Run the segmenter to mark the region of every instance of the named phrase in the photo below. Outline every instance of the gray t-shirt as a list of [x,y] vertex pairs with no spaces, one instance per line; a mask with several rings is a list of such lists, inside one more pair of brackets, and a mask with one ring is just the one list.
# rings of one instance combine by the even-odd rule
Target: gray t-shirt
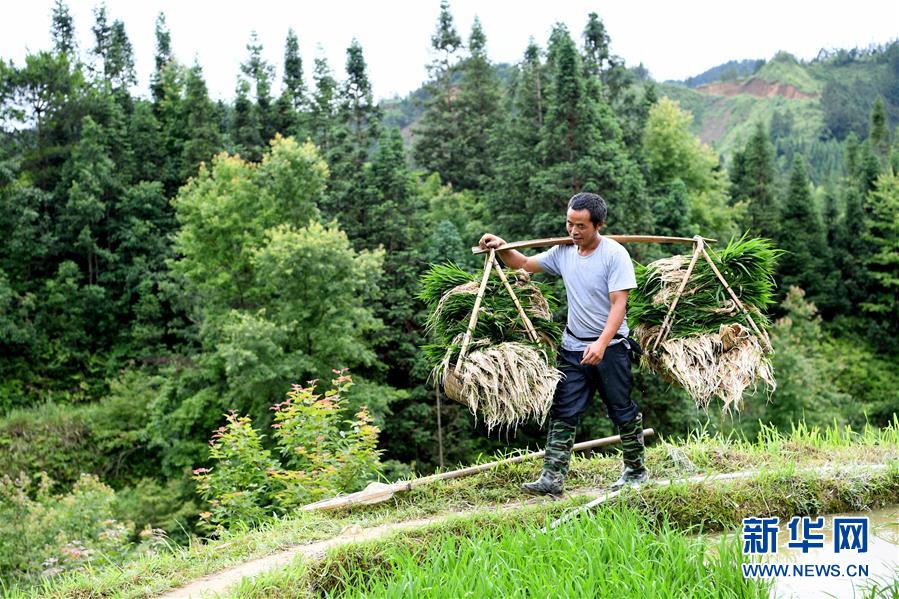
[[[620,243],[603,236],[599,245],[589,256],[580,256],[576,245],[559,245],[535,256],[546,273],[562,277],[566,291],[568,307],[568,328],[578,337],[599,337],[605,326],[611,306],[609,292],[632,289],[637,286],[632,262],[626,249]],[[584,351],[590,343],[576,339],[566,331],[563,336],[562,347],[567,350]],[[617,332],[626,337],[629,333],[626,317]]]

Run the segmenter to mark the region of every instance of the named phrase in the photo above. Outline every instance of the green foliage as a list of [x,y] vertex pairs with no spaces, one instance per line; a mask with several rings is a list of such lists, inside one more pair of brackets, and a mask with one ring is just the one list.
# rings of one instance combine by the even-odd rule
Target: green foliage
[[218,155],[209,168],[201,168],[199,174],[184,187],[173,202],[180,227],[174,245],[181,257],[173,266],[176,273],[186,278],[200,295],[207,310],[251,306],[249,294],[253,273],[251,263],[253,253],[263,240],[265,231],[281,223],[305,224],[318,218],[316,203],[320,200],[328,170],[311,144],[301,145],[288,137],[274,140],[271,151],[259,166],[244,161],[237,157]]
[[774,425],[782,431],[793,422],[804,421],[810,426],[827,426],[835,423],[844,425],[846,415],[850,414],[851,397],[836,385],[837,372],[832,367],[835,347],[822,331],[821,320],[814,305],[805,299],[805,292],[797,287],[791,287],[782,304],[785,315],[774,323],[771,333],[774,354],[772,360],[778,385],[768,402],[752,401],[742,419],[744,430],[753,430],[756,422]]
[[371,424],[371,418],[363,405],[351,419],[345,419],[344,393],[351,386],[351,378],[338,372],[340,376],[331,383],[335,386],[323,394],[315,394],[314,380],[307,388],[295,385],[285,400],[272,407],[274,411],[273,436],[281,456],[277,461],[262,444],[262,436],[253,428],[251,419],[231,412],[226,417],[226,424],[218,429],[210,442],[209,456],[214,465],[210,468],[196,468],[194,472],[198,492],[212,507],[201,516],[217,526],[227,529],[239,526],[256,526],[273,513],[289,511],[312,501],[340,492],[353,492],[379,472],[378,429]]
[[53,483],[45,474],[38,479],[34,480],[26,476],[14,479],[4,475],[0,483],[0,569],[9,580],[38,580],[42,577],[50,577],[94,563],[121,560],[130,546],[129,538],[133,524],[116,520],[113,513],[114,491],[93,476],[83,474],[67,494],[54,494],[51,490]]
[[345,419],[345,392],[351,385],[350,376],[342,375],[332,381],[334,387],[321,395],[314,393],[314,386],[302,387],[296,386],[288,393],[285,401],[275,406],[274,436],[280,449],[283,464],[291,469],[272,474],[282,487],[276,492],[277,503],[286,510],[340,492],[354,492],[380,472],[379,453],[377,446],[379,429],[371,424],[371,418],[366,407],[362,406],[351,419]]
[[[643,135],[643,153],[649,173],[648,179],[657,193],[668,191],[669,203],[656,208],[656,221],[668,222],[663,234],[684,235],[702,234],[707,236],[728,237],[736,232],[733,211],[727,207],[726,181],[724,174],[718,167],[718,160],[714,153],[688,131],[692,117],[675,102],[667,98],[663,98],[650,108]],[[682,184],[686,198],[679,198],[677,189],[678,181]]]
[[241,416],[231,411],[226,417],[226,424],[218,429],[210,442],[209,458],[216,463],[211,469],[198,468],[193,471],[198,493],[211,504],[211,512],[204,512],[201,516],[215,524],[229,528],[240,523],[256,525],[271,513],[266,510],[270,493],[269,470],[274,468],[276,464],[269,451],[262,446],[261,436],[253,427],[250,418]]
[[158,456],[150,446],[146,428],[151,398],[158,392],[161,378],[130,370],[110,382],[108,394],[98,402],[73,406],[62,403],[48,404],[13,411],[0,420],[0,448],[5,456],[0,474],[14,477],[23,472],[33,477],[44,471],[61,488],[66,488],[75,482],[83,472],[97,475],[118,487],[135,482],[138,478],[155,475]]
[[196,317],[200,323],[199,340],[202,345],[195,372],[175,373],[173,384],[157,398],[151,426],[154,442],[163,447],[167,468],[175,472],[204,458],[201,437],[213,424],[210,416],[232,408],[251,415],[258,421],[266,421],[267,410],[291,380],[321,376],[335,363],[354,367],[374,364],[375,358],[368,336],[382,327],[365,301],[376,284],[383,259],[382,251],[355,253],[345,234],[335,227],[319,224],[317,203],[321,200],[328,169],[311,144],[299,145],[290,138],[276,138],[260,164],[247,163],[237,157],[219,156],[183,189],[174,203],[181,227],[174,243],[181,256],[171,266],[198,298]]

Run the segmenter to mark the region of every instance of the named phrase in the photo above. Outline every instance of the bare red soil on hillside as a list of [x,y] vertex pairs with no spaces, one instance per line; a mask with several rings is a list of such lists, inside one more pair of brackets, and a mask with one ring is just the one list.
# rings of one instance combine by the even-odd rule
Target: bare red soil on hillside
[[789,84],[768,82],[757,78],[753,78],[745,81],[732,81],[715,83],[699,86],[696,90],[703,93],[728,97],[745,94],[762,97],[782,96],[791,99],[811,99],[818,96],[814,94],[809,94],[801,91]]

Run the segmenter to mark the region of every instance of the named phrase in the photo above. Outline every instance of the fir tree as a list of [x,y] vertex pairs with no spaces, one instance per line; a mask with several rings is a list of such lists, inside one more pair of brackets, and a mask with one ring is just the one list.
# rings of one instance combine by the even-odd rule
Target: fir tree
[[52,25],[51,32],[55,50],[59,53],[67,55],[72,59],[77,59],[77,42],[75,38],[74,22],[68,7],[62,0],[56,0],[53,7],[52,14]]
[[306,103],[306,90],[304,80],[302,59],[299,52],[299,44],[297,36],[293,28],[289,28],[285,45],[284,70],[283,82],[285,92],[289,92],[294,109],[298,111],[304,110]]
[[887,123],[886,107],[883,98],[878,96],[873,105],[870,118],[869,139],[873,152],[879,159],[884,170],[889,163],[890,145],[890,133]]
[[869,281],[864,272],[864,265],[871,253],[867,240],[867,222],[864,205],[865,194],[855,185],[850,184],[845,190],[845,214],[838,232],[835,246],[836,260],[841,276],[840,289],[845,291],[840,309],[841,313],[851,312],[853,306],[865,301],[868,296],[867,286]]
[[442,0],[437,27],[431,38],[432,47],[438,57],[428,66],[429,78],[426,88],[430,96],[425,106],[424,113],[416,130],[413,153],[416,163],[427,170],[437,172],[446,180],[447,174],[459,172],[460,162],[458,145],[462,141],[458,135],[460,119],[458,103],[452,89],[452,78],[456,68],[456,54],[462,45],[462,40],[455,28],[447,0]]
[[94,9],[95,23],[92,29],[95,37],[94,56],[101,62],[103,78],[115,89],[123,90],[136,83],[133,49],[124,27],[124,23],[120,20],[115,20],[110,24],[107,19],[105,2]]
[[582,62],[574,43],[564,26],[558,24],[552,38],[550,53],[554,58],[550,100],[539,147],[543,169],[532,177],[528,208],[535,234],[546,235],[558,234],[564,227],[563,215],[569,198],[580,191],[595,191],[610,203],[610,230],[648,231],[652,226],[652,218],[645,199],[643,178],[623,144],[620,128],[610,107],[590,87],[599,84],[594,78],[585,80]]
[[274,75],[274,68],[262,56],[263,48],[256,32],[252,31],[250,42],[246,45],[248,56],[245,62],[241,64],[241,72],[255,85],[255,104],[253,108],[255,122],[258,128],[258,135],[264,144],[273,137],[276,128],[271,86]]
[[500,94],[493,67],[486,54],[486,37],[477,16],[473,24],[468,47],[470,55],[460,66],[461,78],[458,94],[459,129],[456,134],[460,137],[458,168],[442,174],[446,181],[461,189],[479,190],[484,188],[492,175],[496,158],[492,142],[500,120],[499,106]]
[[90,285],[97,285],[101,270],[109,260],[106,220],[118,187],[115,177],[115,165],[104,142],[102,129],[89,117],[85,117],[81,139],[73,152],[66,169],[68,173],[67,199],[58,223],[60,240],[74,250]]
[[134,181],[154,181],[161,180],[161,173],[165,161],[164,156],[165,149],[159,123],[154,113],[152,104],[146,101],[140,100],[135,103],[130,120],[128,134],[134,154],[135,168]]
[[309,119],[312,138],[315,143],[326,155],[331,151],[332,145],[333,130],[335,126],[337,83],[327,62],[324,57],[317,57],[314,62],[313,78],[315,83]]
[[362,48],[358,41],[354,39],[348,48],[346,66],[347,78],[343,84],[339,95],[340,117],[350,136],[349,143],[353,146],[349,153],[352,155],[351,164],[356,169],[360,168],[368,156],[368,152],[377,138],[380,124],[381,114],[380,109],[374,101]]
[[154,72],[151,76],[151,82],[150,87],[155,106],[162,101],[163,88],[162,84],[163,72],[173,59],[171,47],[171,36],[167,26],[164,13],[160,12],[156,19],[155,30],[156,47],[154,60],[155,66]]
[[538,149],[546,111],[546,94],[545,67],[541,60],[541,50],[531,38],[511,85],[505,110],[511,117],[503,121],[498,133],[500,149],[487,200],[499,233],[518,238],[528,235],[531,220],[524,206],[525,199],[530,195],[530,179],[541,167],[541,159]]
[[829,251],[825,242],[825,234],[820,217],[814,205],[803,160],[798,154],[794,159],[790,175],[788,190],[781,209],[779,246],[786,251],[779,264],[779,281],[781,292],[785,294],[791,286],[797,286],[805,290],[810,301],[816,302],[828,291],[823,288],[826,275],[825,265],[829,263]]
[[866,214],[865,240],[871,249],[864,261],[865,273],[867,280],[867,295],[861,305],[862,309],[874,318],[883,334],[877,336],[881,348],[895,352],[899,347],[899,267],[899,178],[893,173],[885,173],[877,179],[874,190],[868,195],[866,206]]
[[237,86],[230,132],[235,151],[248,160],[255,161],[261,157],[264,142],[260,134],[260,128],[257,117],[257,112],[250,97],[251,85],[245,78],[239,78]]
[[591,12],[588,16],[588,23],[583,33],[584,41],[584,50],[586,57],[586,68],[588,73],[595,77],[599,77],[610,57],[609,49],[610,39],[608,34],[602,21],[595,12]]
[[767,133],[763,124],[759,123],[744,148],[735,156],[731,177],[731,197],[737,202],[746,202],[746,216],[743,226],[754,236],[777,239],[779,230],[778,222],[780,212],[777,200],[774,179],[775,175],[773,150]]
[[185,70],[180,64],[173,60],[163,68],[159,82],[160,98],[158,102],[154,102],[154,109],[161,133],[163,146],[163,166],[158,178],[163,183],[166,194],[174,194],[183,182],[181,177],[184,172],[182,161],[186,132],[186,107],[184,102]]
[[199,164],[204,161],[208,162],[221,147],[221,138],[218,127],[216,110],[214,104],[210,101],[202,70],[199,64],[195,64],[187,73],[186,81],[185,110],[186,114],[187,138],[184,144],[182,164],[184,169],[181,176],[184,180],[194,175]]

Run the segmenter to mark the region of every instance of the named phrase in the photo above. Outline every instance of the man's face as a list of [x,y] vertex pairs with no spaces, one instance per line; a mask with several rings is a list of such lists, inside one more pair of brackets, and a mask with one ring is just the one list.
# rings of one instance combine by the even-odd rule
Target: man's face
[[585,209],[581,210],[568,209],[567,216],[566,229],[576,245],[579,246],[588,245],[593,239],[601,227],[601,225],[593,225],[591,220],[589,211]]

